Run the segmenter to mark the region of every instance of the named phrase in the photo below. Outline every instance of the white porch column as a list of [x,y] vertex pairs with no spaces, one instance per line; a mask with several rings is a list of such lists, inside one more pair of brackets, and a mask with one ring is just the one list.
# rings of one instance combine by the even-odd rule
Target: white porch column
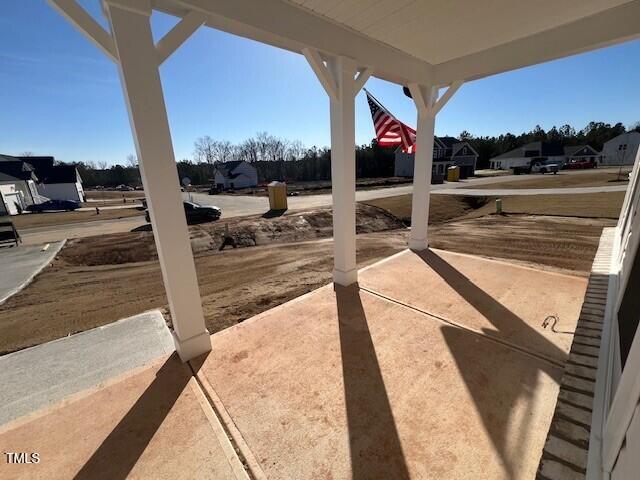
[[150,23],[151,7],[148,1],[131,2],[127,1],[107,0],[105,4],[117,53],[118,65],[139,161],[140,170],[150,213],[152,225],[173,323],[175,346],[182,360],[186,361],[211,349],[210,337],[205,325],[195,267],[182,201],[158,66],[163,56],[159,55],[153,41]]
[[435,117],[435,110],[434,106],[438,91],[436,87],[424,87],[417,85],[410,85],[409,87],[417,109],[417,121],[416,136],[417,148],[415,153],[412,204],[411,230],[409,241],[409,248],[418,251],[428,249],[427,235],[428,231],[428,222],[433,156]]
[[331,156],[331,168],[333,212],[334,267],[333,274],[334,283],[346,286],[357,282],[356,252],[355,161],[355,96],[372,73],[369,68],[360,69],[353,60],[343,57],[333,57],[324,62],[317,51],[304,49],[303,53],[330,98]]
[[428,222],[433,156],[435,118],[437,114],[460,88],[463,82],[459,81],[451,84],[442,96],[438,99],[439,89],[434,86],[424,86],[412,83],[408,86],[417,110],[417,121],[416,138],[417,148],[414,160],[414,171],[412,205],[412,219],[409,246],[412,250],[420,251],[428,248]]
[[334,262],[333,277],[335,283],[346,286],[357,282],[356,252],[355,163],[355,107],[354,102],[356,93],[355,84],[356,64],[344,58],[330,59],[327,66],[336,82],[338,98],[330,98],[331,163],[333,218]]

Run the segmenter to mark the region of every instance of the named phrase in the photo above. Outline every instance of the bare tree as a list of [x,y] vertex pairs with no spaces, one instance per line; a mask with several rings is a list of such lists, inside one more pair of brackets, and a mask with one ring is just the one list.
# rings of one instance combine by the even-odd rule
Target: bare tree
[[33,157],[34,155],[34,153],[30,151],[24,151],[26,152],[22,152],[19,156],[24,157]]
[[256,134],[255,140],[257,148],[259,160],[267,160],[269,154],[270,148],[269,146],[272,141],[273,137],[272,137],[266,132],[260,132]]
[[214,152],[216,143],[210,136],[206,135],[198,138],[194,143],[194,160],[199,163],[205,162],[211,164],[213,164],[215,160],[215,156]]
[[287,160],[294,161],[302,158],[306,149],[300,140],[295,140],[288,144],[287,155],[286,154]]
[[214,142],[213,151],[215,162],[221,162],[223,163],[231,160],[233,152],[233,145],[228,140],[222,141]]
[[132,167],[137,167],[138,165],[138,161],[137,156],[133,154],[129,154],[126,158],[126,162],[127,166]]
[[253,163],[259,160],[260,152],[260,147],[258,141],[250,137],[238,146],[238,159]]
[[102,170],[106,170],[108,165],[106,161],[98,161],[97,163],[98,169]]

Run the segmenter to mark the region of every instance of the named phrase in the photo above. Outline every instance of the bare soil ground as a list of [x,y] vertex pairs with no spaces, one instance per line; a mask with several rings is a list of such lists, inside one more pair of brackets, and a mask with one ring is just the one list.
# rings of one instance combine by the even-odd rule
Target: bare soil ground
[[11,220],[19,231],[22,228],[30,228],[55,225],[60,225],[78,223],[93,221],[117,219],[144,215],[144,212],[135,208],[127,209],[101,210],[99,215],[94,211],[53,212],[38,213],[25,214],[11,217]]
[[595,254],[603,227],[615,226],[616,221],[612,219],[592,219],[568,217],[521,215],[492,215],[476,218],[469,218],[432,226],[430,230],[430,246],[437,248],[463,253],[514,260],[530,265],[550,267],[555,270],[572,271],[569,273],[588,275]]
[[123,198],[126,198],[127,200],[136,199],[143,199],[145,196],[144,191],[124,191],[126,192],[111,190],[85,190],[85,195],[87,199],[104,201],[113,200],[119,200],[121,203]]
[[[106,324],[149,309],[166,307],[166,300],[151,231],[141,231],[71,240],[53,263],[40,274],[32,284],[0,306],[0,353],[5,353]],[[327,207],[273,218],[254,217],[229,220],[229,232],[243,248],[218,251],[225,225],[221,222],[192,226],[190,230],[207,327],[213,333],[330,282],[332,269],[331,212]],[[602,226],[614,225],[614,219],[535,216],[530,214],[488,215],[494,207],[485,200],[464,200],[460,197],[433,195],[430,237],[432,246],[460,252],[508,259],[586,275],[596,250]],[[358,205],[358,266],[362,266],[405,249],[407,232],[400,219],[379,208],[383,206],[377,199],[374,205]],[[571,209],[579,215],[607,216],[618,210],[621,197],[609,193],[602,197],[585,196],[569,202],[567,196],[519,197],[510,208],[526,210],[546,209],[554,216]],[[412,199],[409,195],[384,200],[387,208],[405,218]]]
[[[602,218],[617,219],[625,196],[625,192],[605,192],[599,193],[568,195],[530,195],[502,197],[502,209],[505,214],[523,214],[557,216],[565,216],[585,218]],[[431,223],[443,222],[454,219],[485,216],[496,212],[495,197],[466,197],[451,195],[431,195],[429,219]],[[411,195],[403,195],[366,201],[367,204],[384,209],[409,224],[411,216]]]
[[[70,247],[39,275],[31,285],[0,307],[0,354],[24,348],[112,322],[153,308],[164,307],[166,302],[158,260],[95,265],[84,265],[74,254],[74,248]],[[203,253],[195,255],[199,283],[208,330],[213,333],[330,282],[333,259],[331,242],[323,240]],[[386,233],[361,235],[358,240],[358,266],[362,266],[401,250],[406,246],[403,232],[396,231],[389,237]]]
[[[431,224],[436,223],[440,223],[470,215],[482,208],[491,203],[491,197],[467,197],[455,195],[431,195],[430,199],[429,214],[429,221]],[[412,194],[403,195],[370,200],[362,203],[386,210],[409,226],[411,222]],[[479,215],[487,214],[484,209]]]
[[577,172],[573,172],[566,170],[561,171],[557,174],[536,174],[525,180],[504,181],[497,184],[488,184],[471,186],[467,188],[480,189],[502,188],[506,189],[551,188],[580,187],[608,186],[615,185],[624,185],[628,184],[628,174],[631,168],[623,168],[621,177],[617,171],[613,171],[609,169],[603,171],[596,169],[587,173]]

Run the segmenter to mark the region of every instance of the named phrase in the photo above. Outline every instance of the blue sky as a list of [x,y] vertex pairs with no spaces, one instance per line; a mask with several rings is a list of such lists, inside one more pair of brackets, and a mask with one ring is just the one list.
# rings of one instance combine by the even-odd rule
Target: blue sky
[[[43,155],[50,154],[63,161],[105,161],[111,164],[124,163],[127,155],[134,152],[130,128],[115,65],[42,0],[4,1],[0,25],[0,153],[15,154],[27,151]],[[177,160],[192,156],[194,139],[203,135],[238,142],[261,131],[319,147],[329,145],[328,99],[304,59],[298,55],[210,29],[202,28],[160,68]],[[592,120],[629,125],[640,120],[640,62],[640,40],[630,43],[512,72],[465,84],[437,118],[436,131],[437,135],[458,135],[463,129],[477,135],[523,132],[539,124],[544,128],[568,123],[579,129]],[[398,86],[372,78],[366,85],[382,103],[400,119],[415,126],[415,108]],[[369,143],[374,134],[365,98],[362,92],[356,99],[356,140],[358,144]],[[155,13],[153,19],[154,35],[159,36],[170,29],[175,19]],[[81,0],[82,4],[104,24],[97,0]]]

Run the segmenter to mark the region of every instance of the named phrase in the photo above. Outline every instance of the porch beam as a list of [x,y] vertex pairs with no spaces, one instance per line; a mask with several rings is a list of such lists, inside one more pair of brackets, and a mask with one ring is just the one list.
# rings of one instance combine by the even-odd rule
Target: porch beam
[[640,1],[635,0],[573,22],[472,54],[434,65],[432,83],[438,85],[446,85],[458,80],[473,80],[597,49],[606,47],[634,39],[640,38]]
[[423,86],[415,83],[408,86],[417,109],[416,150],[414,156],[414,171],[412,201],[411,229],[409,240],[409,248],[416,251],[426,250],[428,246],[428,222],[431,184],[436,106],[438,88],[434,86]]
[[108,56],[111,60],[117,62],[116,50],[112,36],[81,6],[74,0],[48,0],[49,4],[72,24],[86,37]]
[[154,8],[165,13],[181,17],[189,11],[197,10],[207,15],[207,26],[298,53],[307,48],[321,52],[323,56],[342,56],[354,59],[358,64],[373,67],[377,77],[400,84],[415,82],[425,84],[432,83],[432,65],[426,62],[383,43],[284,1],[280,0],[218,0],[154,0]]
[[206,330],[193,257],[183,206],[183,201],[177,179],[175,159],[157,61],[157,52],[153,40],[150,22],[151,8],[137,8],[143,3],[123,4],[121,0],[106,0],[105,7],[117,51],[119,72],[127,106],[138,158],[166,292],[172,317],[174,343],[181,360],[185,361],[211,350],[210,333]]
[[158,64],[161,64],[170,56],[201,26],[205,23],[207,17],[203,13],[196,11],[191,11],[185,16],[156,44],[156,48],[158,56]]

